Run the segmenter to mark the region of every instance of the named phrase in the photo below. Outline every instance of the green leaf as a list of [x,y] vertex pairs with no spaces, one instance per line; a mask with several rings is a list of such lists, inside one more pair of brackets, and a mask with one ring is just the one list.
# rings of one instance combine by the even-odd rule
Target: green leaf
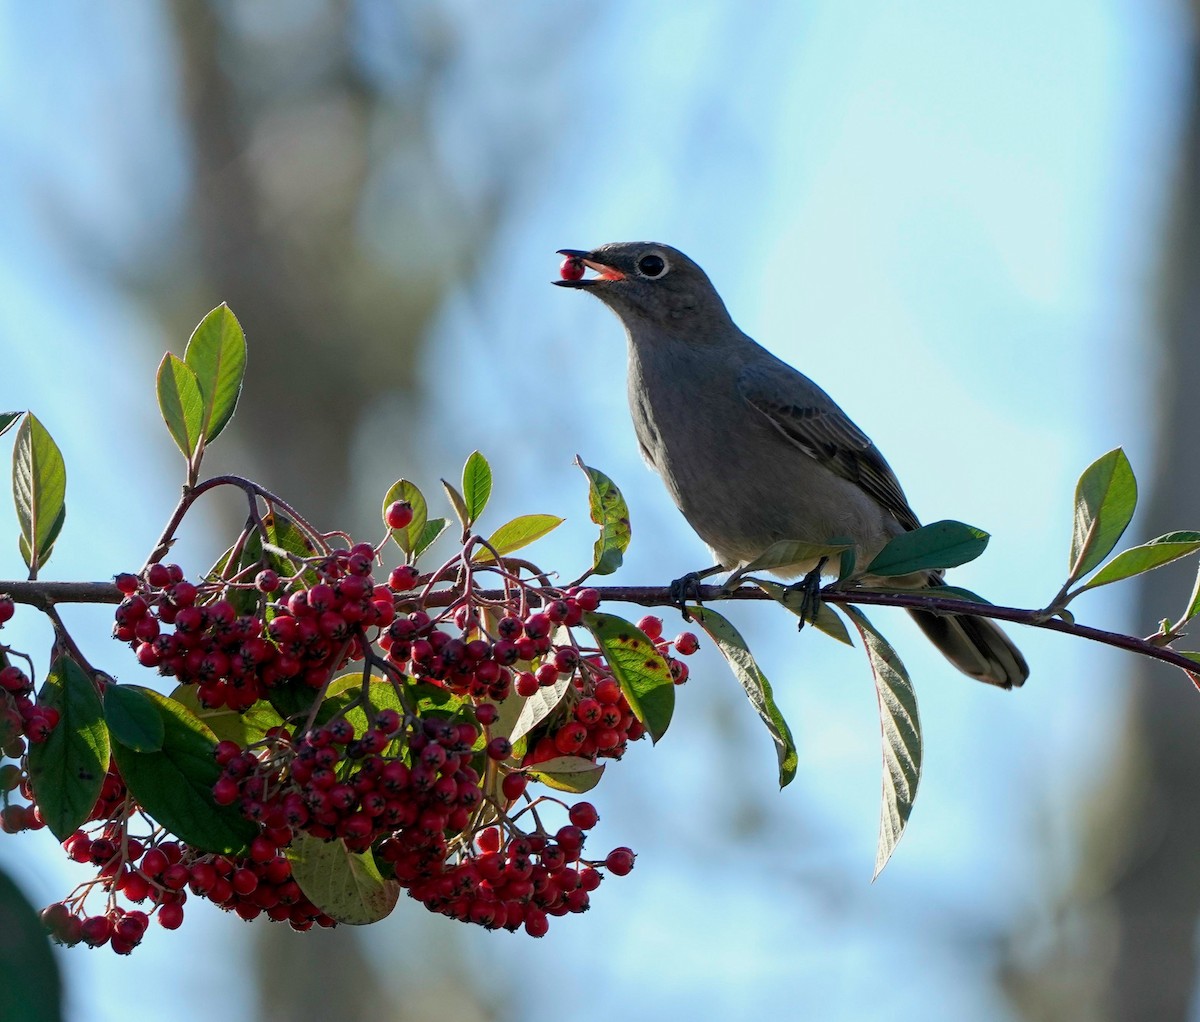
[[172,437],[185,457],[190,462],[201,440],[204,421],[204,402],[195,373],[187,364],[168,352],[160,363],[157,375],[157,392],[160,411]]
[[1118,448],[1105,454],[1086,469],[1079,479],[1076,490],[1072,541],[1068,585],[1087,574],[1113,550],[1134,514],[1138,498],[1136,481],[1132,468],[1123,450]]
[[675,688],[668,664],[643,632],[630,622],[611,614],[590,612],[584,614],[582,623],[593,633],[600,650],[637,718],[644,724],[654,744],[662,737],[670,723],[675,703]]
[[[501,557],[505,556],[532,543],[558,527],[565,520],[552,515],[542,514],[530,514],[517,517],[499,527],[489,538],[489,543]],[[481,547],[474,552],[473,560],[491,560],[493,556],[491,550]]]
[[592,574],[610,575],[622,565],[624,553],[631,542],[631,528],[627,504],[620,491],[608,476],[602,472],[585,465],[577,454],[575,464],[586,474],[589,485],[589,511],[592,522],[600,526],[600,534],[594,545]]
[[406,554],[414,554],[418,539],[422,538],[427,519],[427,503],[420,489],[408,480],[400,479],[389,488],[383,500],[383,515],[393,502],[408,501],[412,508],[413,517],[408,526],[402,529],[389,529],[390,536]]
[[1078,592],[1119,581],[1154,569],[1200,550],[1200,532],[1173,532],[1159,537],[1144,544],[1122,551],[1104,565],[1083,585],[1079,587]]
[[419,536],[413,545],[412,556],[415,561],[449,526],[449,520],[442,518],[435,518],[427,521]]
[[742,569],[743,574],[758,571],[767,571],[782,568],[793,568],[798,565],[805,566],[816,563],[822,558],[838,557],[849,548],[849,544],[820,544],[789,540],[775,542]]
[[[817,603],[816,619],[811,622],[816,628],[832,638],[849,646],[853,645],[846,626],[832,606],[822,600]],[[788,586],[762,579],[751,579],[768,595],[794,614],[800,615],[803,598],[803,591],[798,586]]]
[[224,707],[209,708],[200,704],[196,686],[191,684],[180,684],[169,696],[191,712],[199,721],[210,729],[218,741],[225,740],[232,741],[242,746],[263,740],[269,730],[286,725],[285,721],[267,700],[258,700],[243,712]]
[[474,451],[468,458],[464,466],[462,477],[462,493],[465,500],[468,522],[472,523],[480,517],[486,506],[492,490],[493,480],[492,470],[485,457],[478,451]]
[[1188,602],[1187,607],[1177,624],[1176,627],[1181,627],[1191,620],[1198,614],[1200,614],[1200,570],[1198,570],[1196,579],[1193,585],[1193,590]]
[[[113,753],[119,770],[130,792],[147,814],[176,836],[199,850],[232,855],[242,854],[258,831],[257,826],[246,820],[236,806],[219,806],[212,798],[212,787],[222,772],[214,758],[216,739],[212,731],[182,705],[149,689],[141,691],[154,705],[162,722],[164,733],[161,750],[141,753],[117,740],[113,743]],[[127,686],[110,686],[105,695],[114,688]]]
[[0,436],[2,436],[25,412],[0,412]]
[[798,754],[789,728],[773,697],[771,685],[759,667],[741,635],[729,621],[709,608],[688,606],[688,610],[713,640],[731,668],[769,732],[775,745],[779,768],[779,787],[784,787],[794,779],[798,765]]
[[400,886],[396,881],[383,879],[370,852],[358,853],[349,852],[341,838],[327,842],[299,831],[285,852],[292,866],[293,878],[310,901],[326,914],[341,923],[360,925],[376,922],[390,914],[398,901]]
[[454,511],[462,526],[464,531],[469,530],[471,522],[471,518],[463,495],[450,483],[443,478],[441,482]]
[[579,794],[594,788],[603,774],[605,767],[582,757],[560,756],[539,762],[526,769],[526,773],[530,778],[557,790]]
[[207,445],[219,435],[234,413],[243,384],[247,355],[247,346],[241,326],[226,304],[222,303],[205,316],[193,332],[185,351],[184,362],[193,370],[199,389],[202,405],[200,428]]
[[46,429],[32,413],[27,413],[17,432],[13,455],[13,492],[22,540],[22,554],[33,578],[46,559],[61,529],[65,515],[66,472],[61,452]]
[[[266,542],[263,549],[268,565],[283,577],[293,575],[306,559],[312,558],[316,553],[314,545],[294,522],[279,513],[266,513],[262,518],[266,533]],[[306,585],[311,586],[319,580],[315,569],[310,566],[305,569],[300,576]]]
[[110,758],[110,743],[99,697],[90,678],[74,660],[61,655],[54,662],[39,693],[39,704],[52,707],[59,712],[59,722],[45,742],[30,745],[28,755],[29,775],[35,798],[49,829],[60,841],[64,841],[88,818],[100,795]]
[[59,1022],[63,1019],[61,982],[57,964],[48,938],[38,915],[20,890],[4,872],[0,871],[0,1017],[8,1022]]
[[137,752],[152,753],[162,749],[165,738],[165,726],[159,708],[151,697],[159,695],[152,690],[139,686],[112,683],[106,687],[103,700],[104,717],[110,734],[113,740]]
[[[372,676],[368,688],[369,711],[366,705],[355,706],[345,712],[345,717],[353,727],[356,737],[361,737],[371,722],[385,709],[395,710],[403,718],[405,714],[405,708],[391,683],[381,676]],[[327,723],[360,697],[362,690],[362,671],[357,671],[341,675],[331,680],[316,720],[320,724]]]
[[844,608],[862,637],[874,677],[879,706],[883,757],[881,819],[873,879],[877,878],[889,860],[907,825],[920,779],[922,756],[922,739],[915,692],[905,669],[892,647],[857,608],[848,605]]
[[990,537],[986,532],[957,521],[944,520],[895,536],[866,568],[864,574],[871,576],[900,576],[919,571],[952,568],[977,558],[986,547]]

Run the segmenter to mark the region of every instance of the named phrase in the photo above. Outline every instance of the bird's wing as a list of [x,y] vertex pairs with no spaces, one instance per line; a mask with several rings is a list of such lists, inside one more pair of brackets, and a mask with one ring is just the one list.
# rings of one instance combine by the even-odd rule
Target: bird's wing
[[768,419],[774,428],[799,449],[836,474],[859,486],[893,516],[907,531],[919,527],[919,521],[907,502],[896,476],[871,441],[820,388],[783,362],[746,367],[738,377],[738,390],[750,406]]

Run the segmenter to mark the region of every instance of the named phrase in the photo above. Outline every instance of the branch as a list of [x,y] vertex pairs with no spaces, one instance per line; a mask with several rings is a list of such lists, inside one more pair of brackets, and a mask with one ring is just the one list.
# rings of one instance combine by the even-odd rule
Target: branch
[[[1167,646],[1159,645],[1146,639],[1045,616],[1045,611],[978,603],[917,592],[885,593],[827,587],[821,590],[821,598],[828,603],[896,607],[940,614],[985,617],[1079,637],[1156,659],[1186,671],[1200,689],[1200,664]],[[124,598],[112,582],[0,581],[0,595],[9,595],[14,601],[45,611],[63,603],[117,604]],[[671,607],[676,605],[667,587],[643,586],[594,586],[604,602],[626,603],[649,607]],[[732,600],[771,601],[771,597],[755,586],[745,586],[727,593],[718,585],[698,586],[695,595],[700,603]],[[448,606],[462,596],[455,587],[431,593],[422,601],[426,607]],[[502,590],[481,590],[475,594],[478,599],[500,601],[506,597]]]

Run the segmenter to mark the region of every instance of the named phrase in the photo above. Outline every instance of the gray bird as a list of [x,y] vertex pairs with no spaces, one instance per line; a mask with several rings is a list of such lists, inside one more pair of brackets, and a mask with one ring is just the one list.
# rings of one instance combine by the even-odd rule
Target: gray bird
[[[628,398],[641,453],[662,478],[678,508],[724,569],[737,571],[777,541],[796,540],[822,544],[853,541],[857,565],[867,565],[892,537],[920,526],[893,472],[872,442],[821,388],[738,329],[704,271],[680,251],[658,242],[610,243],[592,251],[560,250],[578,274],[585,265],[598,275],[554,281],[561,286],[585,289],[609,306],[622,321],[628,336]],[[927,636],[955,667],[971,677],[1005,688],[1021,685],[1029,674],[1025,659],[1004,632],[988,619],[913,611],[912,616]],[[942,585],[941,571],[888,579],[884,584],[898,589]],[[776,570],[785,577],[795,577],[819,567],[814,561]]]

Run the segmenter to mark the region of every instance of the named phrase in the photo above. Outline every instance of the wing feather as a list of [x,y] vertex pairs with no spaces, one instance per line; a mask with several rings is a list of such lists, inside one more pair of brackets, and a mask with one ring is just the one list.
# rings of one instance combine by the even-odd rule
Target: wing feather
[[907,501],[896,476],[872,442],[821,389],[785,363],[758,365],[746,368],[739,376],[738,385],[741,395],[754,410],[764,416],[781,435],[803,452],[839,476],[859,486],[909,530],[917,528],[920,523]]

